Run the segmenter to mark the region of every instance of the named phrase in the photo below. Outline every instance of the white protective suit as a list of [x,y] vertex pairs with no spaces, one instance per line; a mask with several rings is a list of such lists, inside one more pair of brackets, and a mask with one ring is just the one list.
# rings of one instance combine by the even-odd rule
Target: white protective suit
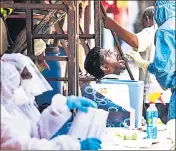
[[[11,62],[15,63],[15,55],[12,55],[6,55],[2,57],[5,62],[1,60],[1,149],[4,150],[80,150],[80,143],[72,138],[66,135],[56,137],[50,141],[50,139],[65,123],[71,116],[71,113],[68,108],[66,104],[66,98],[60,94],[56,95],[52,102],[50,106],[44,110],[41,115],[35,105],[34,101],[27,95],[23,89],[19,89],[22,82],[19,73],[16,68],[17,66],[21,68],[22,64],[14,65]],[[37,86],[37,77],[42,79],[42,75],[37,72],[38,76],[36,75],[34,76],[35,72],[32,72],[32,68],[28,68],[33,77],[32,81],[33,87]],[[41,87],[43,83],[43,92],[51,89],[49,85],[46,84],[47,82],[44,85],[44,76],[42,82],[38,82]],[[36,67],[32,61],[27,57],[26,57],[28,61],[22,65],[27,65],[27,62],[30,64],[34,71]],[[18,101],[17,96],[19,99],[26,98],[25,101]],[[8,60],[10,56],[11,56],[13,61]]]

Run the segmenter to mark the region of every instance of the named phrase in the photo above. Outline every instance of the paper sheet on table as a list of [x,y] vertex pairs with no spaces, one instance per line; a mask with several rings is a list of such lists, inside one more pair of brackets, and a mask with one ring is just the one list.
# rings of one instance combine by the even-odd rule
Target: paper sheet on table
[[109,99],[114,103],[120,106],[128,111],[131,111],[132,108],[130,106],[130,102],[129,89],[128,85],[124,84],[117,84],[119,85],[115,84],[91,84],[92,88],[94,89]]
[[83,140],[87,138],[96,137],[96,138],[100,138],[104,128],[106,127],[106,121],[108,117],[109,112],[105,111],[101,109],[89,108],[88,113],[83,113],[85,112],[78,111],[75,117],[68,133],[70,136],[76,139]]

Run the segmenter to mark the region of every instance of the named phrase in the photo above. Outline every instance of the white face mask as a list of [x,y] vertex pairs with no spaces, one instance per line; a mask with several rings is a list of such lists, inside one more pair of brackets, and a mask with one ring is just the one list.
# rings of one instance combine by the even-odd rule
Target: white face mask
[[32,96],[32,98],[40,94],[40,89],[37,83],[35,83],[37,82],[32,79],[28,79],[26,80],[22,80],[21,85],[25,92],[26,92],[27,96],[31,98]]
[[25,92],[23,88],[20,86],[19,88],[15,89],[14,93],[15,99],[15,101],[16,105],[20,105],[25,104],[30,101]]

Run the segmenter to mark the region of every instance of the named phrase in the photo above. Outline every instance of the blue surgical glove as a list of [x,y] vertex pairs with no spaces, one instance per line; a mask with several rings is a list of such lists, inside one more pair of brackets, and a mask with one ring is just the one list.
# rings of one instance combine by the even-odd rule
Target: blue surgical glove
[[83,97],[69,96],[67,98],[67,105],[69,109],[77,109],[83,112],[88,112],[88,107],[90,107],[97,108],[97,104],[93,101],[87,98]]
[[99,139],[95,138],[88,138],[80,142],[81,146],[81,150],[96,150],[101,149],[101,143],[102,143]]

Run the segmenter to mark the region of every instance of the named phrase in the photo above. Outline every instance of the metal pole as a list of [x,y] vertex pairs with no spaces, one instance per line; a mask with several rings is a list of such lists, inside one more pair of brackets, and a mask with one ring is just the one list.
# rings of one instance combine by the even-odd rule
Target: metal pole
[[33,4],[17,3],[9,3],[4,2],[0,3],[1,4],[1,8],[6,8],[21,9],[47,9],[45,10],[49,9],[64,10],[66,10],[66,8],[64,4]]
[[79,38],[79,34],[77,34],[76,29],[77,31],[76,25],[77,27],[76,18],[77,17],[79,17],[76,14],[76,9],[75,4],[73,0],[69,0],[71,1],[68,1],[68,22],[67,26],[68,36],[68,95],[76,95],[77,83],[77,77],[76,79],[77,73],[76,64],[77,58],[76,60],[77,52],[77,46]]
[[75,49],[76,55],[76,95],[79,96],[79,52],[78,54],[79,50],[79,44],[80,44],[79,40],[80,42],[79,37],[79,26],[80,22],[79,11],[79,1],[77,0],[75,0],[75,8],[76,6],[75,15],[75,22],[76,28],[75,26],[76,31],[74,32],[76,32],[75,39],[76,37],[75,41],[76,45],[76,51]]
[[[32,36],[33,28],[33,10],[29,9],[26,9],[26,33],[27,47],[27,55],[30,56],[35,54],[34,51],[33,40]],[[30,6],[30,1],[26,1],[26,4],[27,2]]]
[[[46,38],[53,39],[57,38],[60,39],[68,39],[68,35],[66,34],[35,34],[37,33],[33,34],[33,38],[38,39],[42,39],[40,38],[44,39]],[[81,39],[94,39],[95,35],[93,34],[80,34],[79,37]]]
[[[89,41],[85,39],[84,40],[80,38],[81,44],[83,46],[86,56],[90,50],[90,48]],[[82,29],[80,25],[79,27],[80,33],[83,34],[84,34]]]
[[[129,75],[132,81],[133,79],[134,81],[134,77],[128,64],[128,62],[126,58],[124,56],[122,49],[121,49],[119,41],[115,32],[111,30],[111,32],[113,36],[118,49],[119,53],[125,62],[125,65]],[[107,15],[104,8],[102,3],[100,3],[101,7],[101,9],[103,16],[105,16],[106,18]]]
[[95,28],[94,26],[95,34],[95,46],[97,47],[101,47],[101,23],[100,8],[100,0],[95,0],[94,3],[94,22]]

